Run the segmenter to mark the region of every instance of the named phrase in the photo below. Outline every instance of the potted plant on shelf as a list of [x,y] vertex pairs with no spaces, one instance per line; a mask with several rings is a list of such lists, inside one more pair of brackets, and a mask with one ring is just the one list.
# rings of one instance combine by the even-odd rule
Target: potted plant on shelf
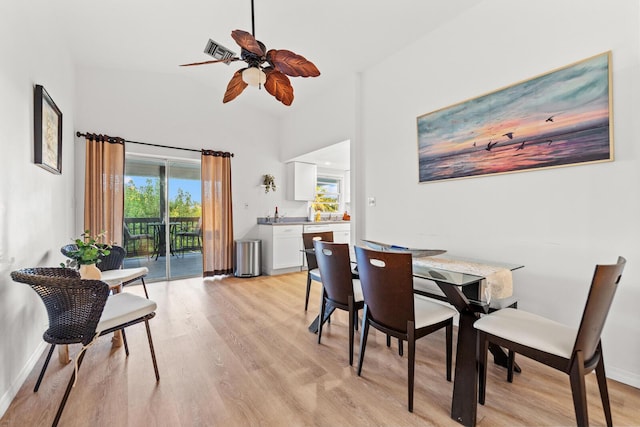
[[274,176],[270,174],[265,174],[263,177],[263,185],[265,188],[265,193],[267,193],[271,190],[275,192],[276,191],[276,187],[275,180]]
[[74,267],[79,268],[81,278],[86,279],[101,279],[101,272],[95,265],[101,261],[101,257],[110,254],[110,245],[97,241],[104,238],[106,232],[102,232],[92,237],[89,230],[85,230],[80,237],[75,239],[73,247],[67,254],[71,259],[67,261],[66,266],[63,262],[60,266],[72,268]]

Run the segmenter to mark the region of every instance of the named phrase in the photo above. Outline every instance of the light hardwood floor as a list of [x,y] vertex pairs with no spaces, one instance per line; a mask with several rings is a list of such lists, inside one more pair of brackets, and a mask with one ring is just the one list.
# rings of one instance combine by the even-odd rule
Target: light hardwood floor
[[[161,376],[160,383],[155,382],[144,326],[138,325],[126,329],[131,355],[126,359],[123,348],[112,348],[109,337],[102,337],[88,352],[61,419],[61,426],[343,426],[387,425],[392,426],[460,426],[449,418],[452,386],[445,377],[444,330],[417,341],[414,413],[407,412],[407,358],[398,356],[396,343],[389,349],[382,334],[371,329],[362,376],[357,378],[355,367],[348,366],[347,315],[338,310],[323,332],[322,345],[317,345],[317,336],[308,332],[307,327],[316,314],[320,291],[318,284],[314,284],[308,312],[304,312],[305,273],[292,273],[283,276],[216,280],[192,279],[148,284],[150,297],[158,303],[157,316],[150,322]],[[519,356],[523,373],[515,375],[514,384],[507,383],[505,370],[492,364],[489,368],[486,405],[478,408],[478,426],[572,426],[575,421],[567,376]],[[60,364],[54,357],[38,393],[32,391],[44,358],[44,353],[0,422],[0,426],[50,426],[73,366]],[[640,390],[609,380],[609,386],[614,424],[618,426],[640,425]],[[605,425],[595,375],[588,375],[587,382],[590,422],[595,426]],[[125,291],[142,295],[142,287],[130,286]],[[76,354],[79,346],[71,346],[71,357]]]

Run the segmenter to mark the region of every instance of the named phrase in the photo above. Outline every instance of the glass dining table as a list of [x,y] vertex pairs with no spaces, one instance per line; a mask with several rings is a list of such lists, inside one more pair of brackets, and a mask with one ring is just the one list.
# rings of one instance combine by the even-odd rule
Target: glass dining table
[[[413,277],[435,282],[442,293],[436,293],[415,288],[415,293],[447,301],[459,312],[454,383],[451,412],[451,418],[466,426],[476,426],[478,382],[477,357],[477,333],[473,325],[480,315],[488,313],[490,295],[487,291],[487,277],[478,271],[471,274],[465,266],[479,264],[510,272],[525,267],[521,264],[505,263],[464,258],[444,254],[440,251],[431,263],[423,250],[415,250],[390,246],[387,250],[410,252],[414,255],[413,270]],[[493,345],[490,349],[494,356],[494,362],[506,367],[506,353],[499,347]],[[309,331],[317,333],[319,319],[317,316],[309,327]],[[333,310],[328,308],[323,319],[323,323],[328,320]],[[354,274],[358,273],[355,265],[355,256],[351,257],[354,267]]]

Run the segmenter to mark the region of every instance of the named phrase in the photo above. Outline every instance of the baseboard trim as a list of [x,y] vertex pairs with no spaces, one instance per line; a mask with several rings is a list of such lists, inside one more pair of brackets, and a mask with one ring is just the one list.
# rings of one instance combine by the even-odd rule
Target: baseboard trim
[[640,374],[635,373],[614,367],[606,366],[606,372],[608,378],[625,384],[636,388],[640,389]]
[[46,342],[42,341],[37,347],[9,388],[3,395],[0,401],[0,418],[4,415],[26,379],[37,363],[40,357],[47,347],[48,345]]

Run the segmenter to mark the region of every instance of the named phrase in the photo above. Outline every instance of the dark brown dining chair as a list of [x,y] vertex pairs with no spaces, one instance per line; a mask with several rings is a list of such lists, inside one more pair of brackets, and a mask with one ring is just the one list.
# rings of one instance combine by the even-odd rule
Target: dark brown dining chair
[[349,365],[353,364],[354,331],[357,327],[358,311],[363,308],[364,304],[360,281],[352,276],[349,245],[345,243],[335,243],[318,240],[314,240],[315,255],[322,280],[322,295],[319,314],[318,345],[321,341],[323,319],[328,305],[338,309],[344,310],[349,313]]
[[[120,293],[109,297],[109,286],[100,280],[82,280],[77,270],[66,268],[30,268],[11,272],[13,281],[27,284],[39,295],[48,313],[49,325],[42,338],[51,345],[44,364],[36,383],[34,393],[38,390],[56,345],[61,344],[82,344],[82,348],[76,357],[76,364],[52,424],[55,427],[59,421],[87,350],[98,337],[144,321],[146,326],[147,334],[156,380],[160,379],[148,321],[155,316],[156,302],[130,293]],[[125,346],[127,357],[129,348]]]
[[308,268],[307,277],[305,303],[305,311],[307,311],[311,285],[312,280],[322,283],[322,281],[315,254],[308,252],[315,247],[313,243],[316,240],[321,240],[327,242],[333,242],[333,231],[326,232],[313,232],[303,233],[303,246],[306,251],[305,254]]
[[612,265],[597,265],[593,277],[580,324],[577,329],[526,311],[507,308],[485,316],[475,322],[474,326],[479,332],[480,353],[479,360],[479,403],[484,405],[486,393],[487,351],[490,342],[516,352],[569,375],[577,426],[589,426],[584,375],[595,370],[607,426],[613,426],[601,342],[601,334],[624,268],[627,260],[619,256],[617,263]]
[[357,374],[361,377],[369,327],[371,326],[390,336],[396,337],[401,341],[407,341],[408,353],[408,410],[413,413],[413,404],[415,357],[415,341],[442,328],[446,329],[446,379],[451,382],[452,352],[452,338],[453,318],[458,312],[448,305],[414,294],[413,290],[412,257],[410,253],[390,252],[382,252],[356,247],[357,264],[365,302],[361,333],[360,351]]

